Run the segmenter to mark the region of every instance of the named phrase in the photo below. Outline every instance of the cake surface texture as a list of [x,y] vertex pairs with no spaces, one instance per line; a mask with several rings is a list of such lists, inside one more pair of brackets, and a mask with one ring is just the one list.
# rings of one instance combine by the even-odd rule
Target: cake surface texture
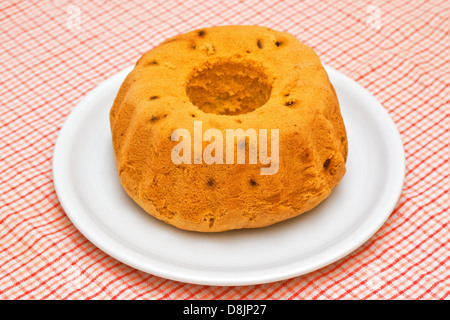
[[[317,54],[290,34],[259,26],[236,25],[203,28],[170,38],[142,55],[122,84],[110,112],[110,121],[117,171],[122,185],[127,194],[150,215],[180,229],[203,232],[218,232],[236,229],[265,227],[297,216],[312,209],[328,197],[344,176],[347,156],[347,136],[336,93]],[[267,132],[267,155],[273,155],[276,149],[279,156],[272,158],[274,170],[269,174],[263,174],[261,169],[270,166],[259,159],[251,161],[251,154],[262,155],[261,134]],[[242,139],[227,140],[227,133],[237,129],[258,134],[258,153],[252,153],[250,135]],[[221,161],[210,163],[201,158],[214,140],[216,149],[210,154]],[[240,162],[232,155],[234,162],[228,162],[231,152],[225,142],[237,153],[240,149],[245,156],[245,163]],[[190,133],[192,140],[174,135],[178,128]],[[184,148],[178,153],[173,150],[184,141],[191,149]],[[173,161],[174,152],[186,161]],[[208,130],[216,134],[213,138],[205,136]],[[199,129],[201,133],[200,144],[196,144],[198,136]],[[277,140],[271,140],[275,135],[277,129]]]

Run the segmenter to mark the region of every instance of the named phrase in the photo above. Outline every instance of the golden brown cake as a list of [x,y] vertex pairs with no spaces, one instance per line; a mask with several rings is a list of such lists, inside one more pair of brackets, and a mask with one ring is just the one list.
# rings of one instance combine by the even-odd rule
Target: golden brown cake
[[[221,26],[195,30],[169,39],[143,55],[122,84],[110,112],[110,119],[115,157],[120,180],[128,195],[149,214],[181,229],[205,232],[217,232],[235,229],[264,227],[299,215],[313,208],[327,197],[344,176],[347,153],[347,137],[336,94],[326,72],[314,51],[289,34],[258,26]],[[267,147],[258,140],[258,154],[250,147],[255,138],[250,132],[256,133],[260,137],[267,131]],[[227,132],[237,132],[238,128],[249,134],[244,140],[227,136]],[[239,149],[245,156],[245,163],[237,161]],[[272,163],[264,162],[264,156],[272,155]],[[207,150],[216,162],[207,161]],[[211,147],[212,141],[216,142],[214,152]],[[223,149],[219,137],[220,132],[223,139]],[[190,134],[180,136],[177,132]]]

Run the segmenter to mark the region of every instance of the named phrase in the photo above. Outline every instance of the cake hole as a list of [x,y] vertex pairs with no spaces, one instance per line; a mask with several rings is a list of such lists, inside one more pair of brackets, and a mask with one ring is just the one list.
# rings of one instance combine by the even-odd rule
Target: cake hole
[[251,178],[249,181],[250,185],[254,187],[258,185],[258,184],[255,180]]
[[153,115],[150,119],[151,122],[156,122],[167,117],[167,114],[163,114],[165,115]]
[[263,40],[259,39],[257,41],[257,46],[260,50],[261,49],[263,48],[262,41]]
[[285,103],[285,107],[286,106],[290,107],[294,105],[294,101],[289,101]]
[[200,37],[204,37],[206,33],[204,30],[202,30],[198,32],[198,36]]
[[209,187],[213,187],[215,184],[215,183],[214,179],[210,178],[209,178],[207,182],[207,184]]
[[154,95],[156,96],[152,96],[151,95],[150,100],[154,100],[159,98],[159,96],[158,96]]
[[204,216],[203,217],[203,222],[208,223],[209,228],[212,228],[215,222],[215,218],[213,214],[211,213],[209,213]]
[[203,65],[198,71],[194,70],[186,85],[186,93],[191,102],[201,110],[207,113],[211,113],[223,115],[237,115],[251,112],[261,107],[268,101],[271,92],[272,86],[262,68],[247,62],[236,62],[226,61]]
[[330,164],[331,160],[332,159],[326,159],[323,165],[323,166],[326,170]]

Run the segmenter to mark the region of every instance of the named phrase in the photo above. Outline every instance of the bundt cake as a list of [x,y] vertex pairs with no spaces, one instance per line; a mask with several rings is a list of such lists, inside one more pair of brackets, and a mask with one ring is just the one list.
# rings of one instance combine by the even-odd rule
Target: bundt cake
[[347,137],[336,93],[319,58],[312,49],[298,41],[293,35],[259,26],[219,26],[196,30],[170,38],[143,55],[121,85],[110,112],[112,138],[118,174],[123,188],[132,199],[149,214],[180,229],[204,232],[217,232],[235,229],[264,227],[299,215],[313,208],[330,195],[333,188],[339,184],[344,175],[347,155]]

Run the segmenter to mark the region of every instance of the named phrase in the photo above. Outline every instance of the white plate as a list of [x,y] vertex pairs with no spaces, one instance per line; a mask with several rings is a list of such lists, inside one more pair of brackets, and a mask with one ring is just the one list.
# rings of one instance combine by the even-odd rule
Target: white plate
[[139,208],[123,191],[117,175],[113,153],[109,123],[109,111],[121,83],[130,71],[131,66],[105,81],[87,95],[70,114],[60,131],[54,151],[53,170],[55,188],[62,206],[74,225],[94,244],[111,256],[135,268],[161,277],[184,282],[207,285],[245,285],[266,283],[298,276],[323,267],[347,255],[365,242],[381,227],[395,207],[402,190],[405,168],[403,146],[396,127],[386,111],[373,96],[355,82],[337,71],[327,67],[327,71],[338,95],[349,141],[349,152],[346,174],[341,183],[326,200],[313,210],[298,217],[266,228],[207,234],[179,230],[152,217]]

